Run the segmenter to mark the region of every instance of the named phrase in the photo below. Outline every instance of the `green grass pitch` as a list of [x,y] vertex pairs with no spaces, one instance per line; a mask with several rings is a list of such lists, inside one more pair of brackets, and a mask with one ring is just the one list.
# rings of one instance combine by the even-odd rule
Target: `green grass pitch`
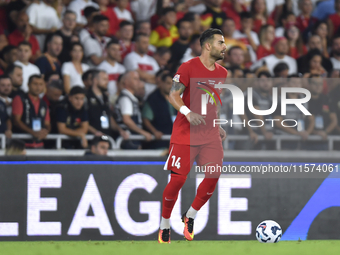
[[299,255],[331,255],[340,254],[340,240],[314,241],[284,241],[274,244],[266,244],[255,241],[179,241],[174,240],[171,244],[158,244],[157,241],[70,241],[22,242],[0,242],[0,254],[3,255],[93,255],[121,255],[125,254],[130,255],[151,255],[155,254],[160,255],[179,255],[183,254],[188,255],[195,254],[213,255],[217,254],[226,255],[288,255],[296,254]]

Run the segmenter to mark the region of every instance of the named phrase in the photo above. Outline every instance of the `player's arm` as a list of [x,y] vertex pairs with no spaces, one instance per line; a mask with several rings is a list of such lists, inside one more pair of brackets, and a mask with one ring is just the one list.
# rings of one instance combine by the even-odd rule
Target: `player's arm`
[[178,111],[184,115],[185,115],[190,124],[194,125],[198,125],[202,123],[206,126],[206,123],[204,119],[205,117],[193,112],[186,106],[185,105],[181,97],[181,95],[184,91],[186,87],[185,87],[182,83],[173,81],[173,84],[171,90],[170,89],[169,100],[170,104]]
[[[219,123],[219,131],[222,141],[224,141],[226,139],[227,135],[226,131],[222,128],[222,127]],[[221,106],[218,106],[217,111],[217,118],[220,119],[220,116]]]

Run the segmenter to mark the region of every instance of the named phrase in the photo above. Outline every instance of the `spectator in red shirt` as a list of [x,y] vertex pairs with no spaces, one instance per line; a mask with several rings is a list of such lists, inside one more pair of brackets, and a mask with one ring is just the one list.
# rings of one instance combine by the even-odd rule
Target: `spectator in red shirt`
[[289,46],[289,53],[288,55],[295,59],[296,59],[307,53],[307,49],[303,42],[301,33],[300,31],[295,24],[288,24],[286,27],[285,33],[285,37],[287,38]]
[[108,36],[116,35],[116,33],[119,29],[119,20],[117,17],[117,16],[111,7],[108,7],[109,3],[109,0],[98,0],[96,1],[99,6],[100,11],[102,15],[106,16],[109,20],[109,29],[107,35]]
[[275,24],[273,20],[269,17],[268,18],[267,12],[266,1],[264,0],[253,0],[251,4],[251,13],[253,20],[253,26],[252,30],[257,33],[259,33],[262,26],[268,24],[275,26]]
[[323,53],[324,57],[329,58],[328,47],[328,27],[327,22],[323,21],[318,21],[320,22],[316,22],[316,23],[313,30],[313,34],[320,36],[320,37],[322,41]]
[[134,51],[133,46],[132,40],[134,33],[134,28],[132,23],[128,21],[122,21],[119,26],[120,27],[119,32],[121,50],[121,54],[122,60],[123,61],[126,55],[131,52]]
[[297,17],[297,27],[300,29],[301,33],[304,33],[306,29],[310,26],[310,24],[315,22],[318,19],[311,17],[311,15],[313,11],[313,4],[311,0],[300,0],[299,3],[299,9],[301,10],[301,14]]
[[47,136],[51,128],[50,123],[50,119],[49,110],[46,104],[39,96],[44,90],[45,85],[44,81],[40,75],[32,75],[29,80],[28,87],[29,85],[29,92],[23,96],[17,95],[13,100],[12,105],[13,125],[15,128],[14,132],[25,133],[31,134],[33,136],[33,140],[27,142],[25,147],[36,148],[42,148],[44,144],[43,144],[42,140]]
[[274,53],[274,49],[272,46],[272,44],[275,38],[275,30],[274,26],[268,24],[263,26],[262,25],[259,36],[260,44],[256,52],[258,60]]
[[247,10],[246,6],[243,5],[240,1],[230,0],[226,0],[222,3],[221,7],[222,9],[225,13],[227,17],[233,20],[234,20],[237,31],[238,30],[241,28],[241,20],[239,14],[242,12]]
[[20,12],[17,17],[16,22],[16,30],[13,31],[8,37],[9,44],[16,46],[18,46],[20,42],[25,41],[29,42],[31,44],[32,48],[32,55],[30,61],[33,62],[41,55],[41,52],[39,44],[36,38],[32,33],[32,28],[30,24],[29,23],[29,18],[26,12]]
[[340,26],[340,0],[335,0],[334,5],[334,7],[336,11],[337,12],[333,14],[328,17],[329,32],[330,38],[331,39],[337,34],[340,32],[339,30]]

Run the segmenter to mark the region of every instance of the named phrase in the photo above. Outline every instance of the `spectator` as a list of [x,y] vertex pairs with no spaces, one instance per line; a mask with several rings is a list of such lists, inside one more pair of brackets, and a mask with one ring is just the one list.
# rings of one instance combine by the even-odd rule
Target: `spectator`
[[76,20],[77,18],[76,13],[70,10],[66,10],[64,14],[63,15],[62,22],[63,26],[58,30],[54,33],[61,36],[63,41],[63,45],[62,50],[58,57],[60,63],[71,61],[71,58],[69,52],[71,45],[71,41],[74,31],[76,27]]
[[18,51],[17,47],[11,45],[7,45],[9,46],[4,47],[2,51],[2,58],[4,59],[0,59],[0,65],[3,71],[4,70],[5,70],[12,64],[17,60],[18,56]]
[[282,62],[279,63],[275,66],[273,70],[274,74],[274,77],[277,78],[288,78],[289,67],[286,63]]
[[[286,126],[280,125],[283,118],[280,113],[281,113],[281,104],[282,103],[278,102],[278,106],[276,111],[274,113],[274,119],[280,119],[274,123],[275,127],[279,130],[276,131],[281,134],[290,134],[299,136],[304,141],[308,139],[308,137],[312,132],[314,128],[314,115],[304,115],[298,107],[294,104],[288,104],[286,107],[286,112],[285,119],[288,119],[285,123]],[[289,75],[288,80],[286,87],[297,88],[302,88],[302,82],[301,78],[297,75]],[[300,149],[301,145],[300,141],[282,141],[281,148],[285,150],[293,150]],[[288,99],[298,99],[304,96],[299,93],[287,93],[286,95]],[[308,107],[306,103],[302,105],[307,109]],[[295,126],[293,127],[286,127],[288,126]],[[294,121],[289,120],[296,120]]]
[[100,136],[104,134],[108,135],[113,136],[113,132],[118,131],[122,137],[128,137],[126,132],[122,130],[122,128],[118,126],[112,116],[112,113],[110,109],[109,100],[105,92],[107,90],[108,82],[109,82],[108,75],[105,71],[97,71],[93,73],[92,85],[87,93],[88,110],[89,120],[89,132],[97,136]]
[[286,27],[285,33],[285,37],[287,38],[289,46],[289,53],[288,55],[293,58],[296,59],[307,53],[307,49],[304,44],[303,41],[300,30],[299,30],[295,24],[288,24]]
[[182,59],[180,60],[180,64],[181,64],[188,61],[193,58],[197,57],[201,55],[201,52],[200,37],[199,35],[193,35],[191,38],[190,42],[189,47],[184,54]]
[[245,58],[243,49],[241,47],[237,46],[232,46],[228,51],[227,59],[229,64],[228,68],[232,68],[236,66],[244,69]]
[[120,22],[113,8],[109,7],[108,6],[110,1],[108,0],[97,0],[96,2],[98,3],[99,7],[100,13],[108,18],[109,22],[109,29],[107,35],[108,36],[116,35],[116,33],[119,29],[119,22]]
[[26,155],[26,151],[25,144],[23,141],[16,139],[11,139],[11,140],[6,149],[5,154],[7,156],[11,156]]
[[110,40],[110,38],[106,37],[107,32],[109,28],[109,24],[108,19],[106,16],[102,15],[95,15],[92,20],[93,24],[93,30],[90,36],[85,39],[83,43],[85,56],[88,60],[88,63],[90,67],[95,67],[99,65],[104,59],[105,61],[105,49],[106,45]]
[[149,36],[151,35],[151,25],[150,21],[146,20],[142,20],[142,21],[137,22],[136,27],[136,34],[145,34]]
[[247,10],[247,8],[244,4],[244,2],[242,3],[238,1],[228,0],[224,0],[221,7],[225,13],[227,17],[227,19],[229,19],[233,20],[236,28],[238,30],[241,28],[240,19],[239,13]]
[[255,52],[256,52],[259,42],[258,35],[253,30],[252,32],[253,24],[253,20],[251,14],[248,12],[243,12],[240,14],[241,20],[241,29],[234,32],[233,38],[238,40],[242,42],[247,45],[250,45]]
[[23,78],[23,74],[22,67],[13,64],[11,65],[10,65],[6,71],[7,75],[10,77],[12,85],[12,91],[10,95],[8,96],[13,99],[14,99],[15,96],[20,95],[22,96],[26,93],[20,88],[22,88]]
[[[258,110],[267,110],[271,108],[273,103],[272,93],[273,83],[272,76],[267,71],[262,71],[256,76],[258,77],[256,89],[253,90],[252,99],[252,103],[254,108]],[[269,142],[272,140],[274,129],[271,123],[265,122],[266,119],[273,119],[273,115],[265,115],[267,116],[259,115],[252,114],[247,108],[246,113],[248,119],[254,119],[252,118],[258,119],[264,122],[265,124],[260,127],[254,127],[252,128],[255,133],[259,135],[263,135],[266,141],[246,143],[247,149],[262,149],[266,150],[275,148],[273,142]],[[246,94],[247,99],[244,99],[246,103],[248,100],[248,94]]]
[[189,20],[182,19],[178,21],[176,26],[177,26],[179,34],[179,37],[177,41],[173,43],[171,47],[170,48],[171,54],[171,58],[169,61],[170,65],[173,69],[176,67],[183,56],[185,52],[188,48],[189,46],[190,38],[192,35],[193,31],[191,23]]
[[147,144],[146,145],[148,149],[160,149],[169,148],[169,141],[159,141],[163,135],[171,135],[172,131],[172,126],[176,111],[169,102],[168,98],[172,84],[172,78],[173,76],[169,73],[164,73],[161,78],[161,82],[159,88],[152,93],[148,98],[145,103],[143,109],[143,123],[147,130],[151,132],[155,137],[157,141],[153,141]]
[[328,28],[327,23],[323,21],[318,21],[314,26],[313,34],[317,35],[321,38],[322,44],[322,50],[323,48],[322,54],[325,56],[323,57],[329,58],[328,47]]
[[5,75],[1,75],[0,78],[0,134],[5,134],[7,138],[11,138],[12,134],[12,124],[10,116],[11,116],[11,105],[12,99],[8,97],[11,93],[12,87],[11,81],[9,77]]
[[279,23],[279,17],[281,17],[283,11],[283,7],[285,2],[284,0],[266,0],[266,4],[268,16],[269,16],[273,18],[275,22],[275,24]]
[[308,104],[308,108],[310,112],[314,117],[315,121],[314,129],[312,133],[316,135],[321,136],[324,142],[307,142],[305,148],[305,149],[310,150],[328,150],[328,146],[327,137],[337,126],[337,118],[336,111],[333,107],[328,96],[323,94],[323,89],[324,79],[316,75],[311,78],[309,83],[309,87],[311,94],[311,98]]
[[82,27],[87,24],[87,20],[84,15],[85,14],[84,11],[86,7],[93,7],[97,9],[99,9],[99,6],[94,2],[90,0],[73,0],[69,5],[67,8],[77,14],[77,26]]
[[296,60],[291,57],[287,56],[288,50],[288,42],[286,38],[282,37],[278,38],[276,38],[273,43],[273,45],[275,52],[274,54],[270,55],[259,60],[251,67],[251,70],[254,70],[260,67],[264,64],[266,65],[271,75],[274,75],[273,69],[279,62],[283,62],[287,64],[289,67],[289,74],[293,74],[297,73],[297,67]]
[[110,146],[109,140],[107,136],[95,136],[91,142],[91,150],[86,152],[84,156],[107,156],[108,151]]
[[29,24],[32,26],[33,34],[35,34],[37,41],[38,39],[41,51],[44,47],[45,39],[47,34],[56,32],[59,25],[59,18],[56,11],[51,5],[55,2],[52,0],[43,0],[40,2],[34,2],[27,8],[26,12],[29,18]]
[[[273,50],[272,44],[275,38],[275,28],[271,25],[267,24],[267,25],[262,26],[260,30],[260,44],[257,49],[256,53],[257,57],[258,60],[270,55],[274,53],[274,48]],[[261,0],[259,1],[263,1],[265,0]]]
[[156,1],[149,1],[141,0],[131,1],[131,8],[136,18],[137,22],[143,20],[150,20],[154,13],[155,15],[156,7]]
[[47,42],[47,52],[42,56],[36,60],[35,65],[39,68],[42,75],[43,76],[48,73],[56,71],[56,72],[60,74],[61,68],[60,61],[59,63],[58,57],[60,54],[62,50],[63,43],[62,38],[60,35],[55,34],[51,36]]
[[340,70],[340,36],[338,36],[333,38],[332,51],[332,57],[330,59],[333,65],[333,68],[339,70]]
[[307,75],[308,74],[313,75],[319,75],[325,77],[327,76],[327,72],[322,66],[322,55],[319,49],[312,49],[314,50],[310,50],[307,55],[307,59],[308,67],[307,65],[308,71]]
[[293,12],[287,11],[283,13],[281,20],[282,26],[276,27],[275,32],[275,36],[278,37],[283,37],[285,32],[286,27],[290,24],[296,24],[296,17]]
[[71,60],[70,62],[66,62],[63,64],[61,72],[63,76],[64,86],[64,90],[67,95],[70,91],[72,87],[77,86],[85,87],[85,86],[81,78],[83,73],[87,71],[89,68],[88,64],[82,63],[83,55],[83,48],[81,44],[79,43],[72,43],[69,49],[70,50]]
[[253,0],[251,3],[251,10],[250,10],[253,21],[253,26],[252,31],[259,33],[263,25],[270,25],[275,26],[275,22],[269,17],[267,13],[266,0]]
[[103,70],[108,74],[109,78],[108,88],[109,98],[110,102],[116,100],[119,91],[117,87],[117,80],[119,76],[120,75],[126,72],[126,68],[118,62],[122,61],[121,60],[121,55],[119,42],[117,39],[113,39],[106,45],[106,49],[107,55],[106,60],[105,60],[98,66],[98,70]]
[[91,34],[93,31],[93,20],[94,16],[96,16],[100,14],[100,10],[92,6],[89,6],[84,9],[84,15],[87,21],[87,25],[83,28],[80,30],[79,35],[80,42],[83,44],[86,39],[91,36]]
[[51,81],[56,80],[61,80],[61,78],[60,74],[55,71],[54,72],[50,72],[45,75],[44,78],[46,84],[49,84]]
[[331,40],[334,36],[339,35],[340,21],[340,1],[338,0],[334,0],[334,5],[335,13],[328,16],[329,33]]
[[[321,53],[322,51],[323,53],[322,42],[320,36],[316,35],[314,35],[309,38],[308,46],[309,50],[310,51],[314,49],[319,49]],[[297,59],[298,71],[300,73],[307,73],[309,68],[308,61],[308,53],[305,55],[304,55]],[[332,71],[333,67],[332,62],[327,58],[323,56],[322,57],[322,67],[329,73]]]
[[116,4],[118,4],[113,9],[118,19],[118,22],[120,22],[124,20],[128,21],[133,23],[134,21],[132,17],[131,12],[128,10],[127,9],[129,2],[128,0],[116,0]]
[[12,112],[13,120],[14,132],[19,133],[27,133],[32,135],[34,138],[26,143],[26,147],[33,148],[43,148],[44,145],[42,140],[47,136],[51,129],[50,122],[50,117],[49,110],[46,104],[39,96],[43,91],[45,86],[44,81],[41,76],[37,75],[32,75],[29,79],[28,85],[29,89],[28,93],[23,96],[19,95],[14,98],[12,104]]
[[[129,130],[133,134],[139,134],[145,136],[146,140],[149,141],[153,138],[150,133],[142,129],[142,122],[141,113],[139,107],[138,100],[134,95],[138,88],[140,81],[138,72],[134,71],[129,71],[122,77],[122,81],[124,88],[121,93],[116,103],[115,110],[117,117],[117,122],[120,127],[125,130]],[[121,146],[122,149],[141,149],[141,142],[137,141],[124,141]]]
[[135,51],[128,54],[124,60],[124,65],[128,71],[137,71],[141,80],[145,81],[146,94],[149,95],[155,88],[155,75],[159,69],[159,65],[157,63],[155,59],[147,55],[148,50],[149,40],[148,36],[141,34],[136,37],[136,47]]
[[164,8],[162,12],[162,23],[153,30],[150,36],[150,44],[155,46],[156,47],[160,47],[164,46],[167,47],[171,47],[174,42],[178,39],[178,30],[176,26],[175,25],[177,21],[175,8],[167,7],[169,8]]
[[8,40],[9,44],[16,46],[18,46],[21,42],[25,41],[30,43],[31,47],[31,54],[30,59],[33,63],[41,54],[41,52],[40,47],[38,41],[34,35],[32,35],[32,28],[29,23],[29,19],[27,14],[24,12],[20,12],[17,17],[16,22],[16,30],[15,30],[8,36]]
[[317,20],[317,19],[312,17],[313,8],[314,8],[313,4],[311,0],[299,0],[299,4],[300,14],[297,18],[296,20],[296,24],[301,33],[303,35],[308,28],[313,26],[313,25]]
[[201,18],[201,25],[203,26],[203,30],[205,30],[209,28],[218,28],[218,29],[222,26],[223,20],[227,19],[225,12],[221,10],[223,0],[207,0],[206,2],[205,0],[206,10],[202,13]]
[[316,6],[314,11],[313,12],[312,17],[314,17],[319,20],[323,20],[327,19],[327,17],[336,12],[334,7],[335,1],[336,0],[327,0],[319,2],[318,3]]
[[51,118],[51,132],[49,133],[56,134],[58,133],[57,125],[55,116],[57,115],[57,108],[58,106],[61,102],[63,90],[63,84],[61,80],[53,80],[47,83],[47,89],[45,94],[42,99],[43,99],[49,109],[50,114]]
[[84,106],[85,98],[85,92],[84,88],[78,86],[74,86],[71,90],[67,98],[63,102],[56,110],[57,114],[56,117],[58,132],[75,138],[80,138],[80,143],[71,142],[67,142],[63,143],[63,147],[68,148],[88,148],[88,142],[86,138],[86,135],[88,131],[89,124],[88,119],[88,115],[87,111]]
[[165,47],[159,47],[153,56],[153,57],[156,61],[160,68],[162,69],[166,67],[171,57],[171,52],[169,48]]
[[28,61],[31,59],[32,53],[31,43],[24,41],[18,44],[18,60],[14,62],[14,64],[21,67],[22,69],[22,73],[23,79],[22,83],[21,88],[24,92],[28,92],[28,83],[29,77],[35,74],[40,75],[40,71],[38,67]]
[[85,90],[88,90],[92,84],[92,79],[93,71],[94,73],[95,69],[89,69],[88,71],[84,72],[82,76],[82,80],[84,84],[85,88]]
[[133,29],[133,25],[131,22],[127,21],[122,21],[119,25],[119,32],[120,40],[119,42],[121,46],[121,56],[123,61],[125,57],[125,56],[134,50],[135,46],[132,40],[134,34]]
[[190,21],[192,25],[193,30],[193,34],[201,34],[201,33],[203,30],[201,26],[201,19],[198,13],[191,12],[187,12],[184,16],[183,19],[186,19]]

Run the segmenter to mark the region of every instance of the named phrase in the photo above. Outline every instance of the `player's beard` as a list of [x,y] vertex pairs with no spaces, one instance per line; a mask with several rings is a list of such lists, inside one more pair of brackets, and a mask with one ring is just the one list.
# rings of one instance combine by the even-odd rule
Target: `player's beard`
[[211,56],[212,57],[216,60],[214,61],[222,60],[224,59],[224,55],[220,54],[223,52],[214,49],[213,51],[212,49]]

